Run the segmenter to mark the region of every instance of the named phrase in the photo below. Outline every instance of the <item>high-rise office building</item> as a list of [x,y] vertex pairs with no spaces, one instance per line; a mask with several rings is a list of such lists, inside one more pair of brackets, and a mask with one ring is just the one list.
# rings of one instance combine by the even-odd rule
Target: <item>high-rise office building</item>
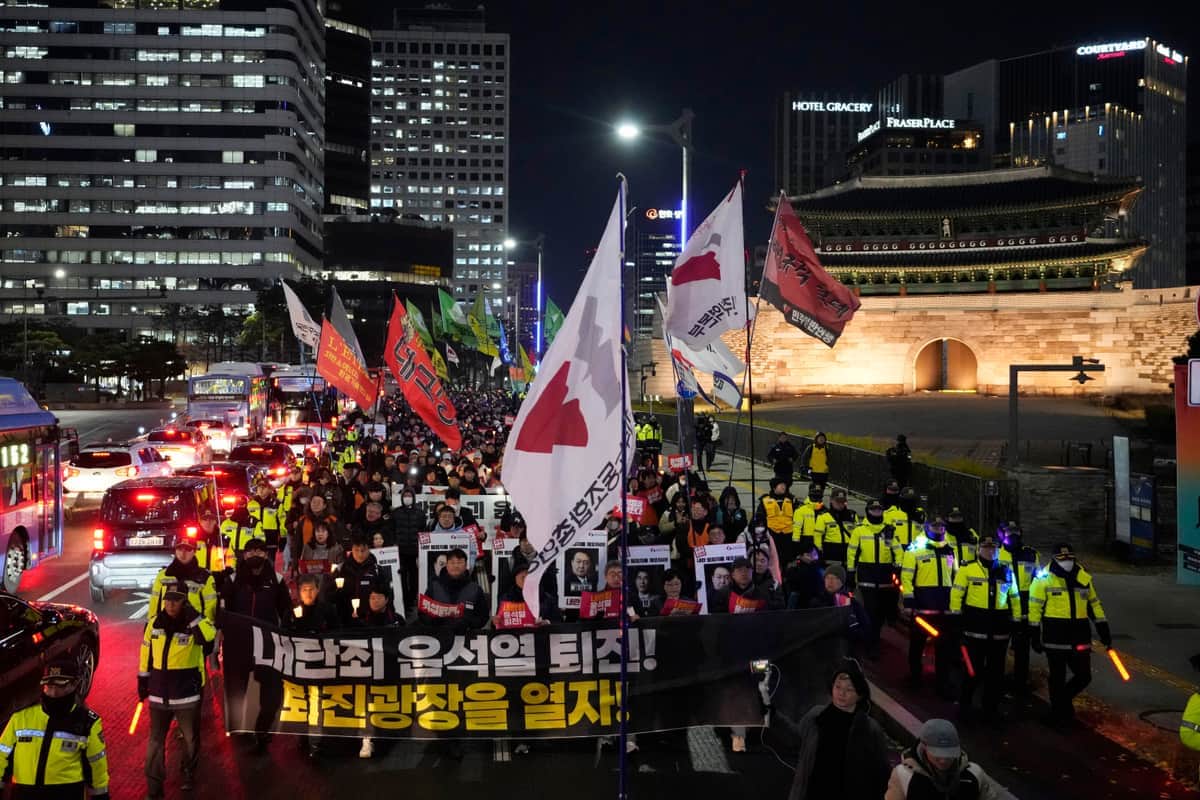
[[486,32],[481,10],[465,11],[438,7],[395,13],[391,27],[372,30],[371,93],[370,210],[452,225],[455,233],[454,289],[456,298],[471,303],[477,293],[484,292],[497,317],[511,318],[504,306],[508,279],[504,244],[508,228],[509,35]]
[[519,331],[519,340],[525,347],[530,357],[534,356],[538,316],[537,279],[537,261],[510,261],[508,266],[510,282],[508,304],[510,308],[517,308],[513,319],[507,322],[501,320],[501,324],[506,324],[506,334],[514,358],[517,352],[513,338],[514,330]]
[[316,0],[67,0],[0,5],[0,83],[4,84],[0,121],[0,313],[64,318],[85,327],[129,330],[131,335],[173,335],[182,314],[249,311],[259,290],[281,277],[313,272],[322,264],[321,213],[323,202],[324,25]]
[[633,292],[631,332],[635,340],[661,335],[661,322],[656,297],[661,296],[665,303],[666,281],[680,252],[679,210],[650,208],[643,211],[639,210],[631,219],[635,239],[634,264],[635,288]]
[[1180,285],[1186,282],[1186,113],[1187,57],[1168,45],[1147,37],[1107,42],[1088,42],[1017,57],[987,61],[945,76],[945,114],[950,117],[974,119],[985,126],[984,146],[996,167],[1049,163],[1097,174],[1141,178],[1145,191],[1131,213],[1134,231],[1152,245],[1133,273],[1135,286],[1152,288]]
[[325,0],[325,39],[326,49],[325,72],[325,215],[331,217],[366,214],[369,204],[370,167],[368,157],[370,142],[371,23],[368,4],[359,0]]
[[791,195],[808,194],[826,185],[827,163],[839,161],[848,150],[856,145],[858,133],[878,118],[878,102],[874,93],[852,92],[810,91],[806,92],[784,92],[777,101],[774,127],[775,183],[772,194],[781,189]]

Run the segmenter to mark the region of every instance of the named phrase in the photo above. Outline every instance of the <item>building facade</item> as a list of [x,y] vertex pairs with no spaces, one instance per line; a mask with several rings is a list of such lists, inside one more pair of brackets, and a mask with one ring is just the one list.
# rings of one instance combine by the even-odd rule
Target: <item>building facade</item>
[[370,145],[370,97],[371,63],[370,18],[367,4],[357,0],[325,0],[325,33],[326,51],[325,74],[326,123],[325,134],[325,216],[364,215],[369,207],[370,167],[368,157]]
[[661,334],[661,321],[656,297],[661,296],[665,303],[666,281],[680,252],[679,217],[681,212],[673,209],[649,208],[635,213],[630,221],[635,240],[633,265],[634,287],[632,302],[631,332],[635,341]]
[[931,117],[898,117],[888,114],[858,133],[858,144],[847,153],[843,170],[836,180],[862,175],[882,176],[947,174],[978,171],[986,168],[981,143],[983,132],[979,125],[968,121]]
[[0,6],[0,183],[0,227],[6,236],[0,244],[0,315],[29,314],[39,318],[61,317],[84,327],[128,330],[133,335],[165,336],[180,312],[249,311],[257,291],[281,277],[314,272],[322,264],[321,213],[323,202],[324,27],[316,0],[176,0],[78,0],[45,7],[29,4]]
[[1166,44],[1148,37],[1121,41],[1084,43],[1012,58],[987,61],[945,76],[945,114],[977,120],[985,125],[985,149],[996,166],[1019,166],[1032,163],[1058,164],[1096,174],[1141,178],[1145,191],[1132,217],[1136,233],[1150,241],[1151,249],[1132,278],[1138,287],[1165,287],[1186,283],[1186,202],[1187,144],[1186,115],[1187,57]]
[[807,91],[803,92],[785,92],[777,99],[774,126],[775,180],[774,195],[781,189],[790,195],[810,193],[826,185],[827,164],[840,162],[844,154],[857,143],[857,134],[878,118],[878,103],[875,93],[857,92]]
[[536,261],[510,261],[508,266],[510,284],[507,302],[508,308],[516,310],[506,330],[512,353],[515,357],[517,350],[512,338],[515,332],[531,358],[534,354],[539,312],[538,301],[538,278]]
[[370,125],[370,211],[452,226],[455,236],[453,287],[456,299],[470,303],[483,291],[496,317],[510,317],[504,306],[508,276],[504,243],[508,231],[509,119],[509,36],[486,31],[481,10],[464,12],[447,9],[397,12],[390,27],[372,30]]

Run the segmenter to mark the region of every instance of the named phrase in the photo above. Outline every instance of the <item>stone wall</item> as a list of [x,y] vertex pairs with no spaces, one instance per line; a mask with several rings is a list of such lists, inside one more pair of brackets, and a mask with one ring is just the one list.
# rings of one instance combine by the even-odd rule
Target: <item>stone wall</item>
[[1110,479],[1106,471],[1084,468],[1020,468],[1008,471],[1009,477],[1018,480],[1020,518],[1026,542],[1045,554],[1058,541],[1069,541],[1075,548],[1091,552],[1100,552],[1106,549],[1106,504],[1105,483]]
[[[1070,373],[1021,373],[1021,394],[1102,395],[1167,393],[1173,377],[1171,357],[1185,350],[1186,337],[1196,330],[1195,305],[1199,286],[1158,290],[1134,290],[1127,286],[1110,291],[879,297],[867,297],[835,348],[831,349],[787,324],[776,309],[763,303],[752,348],[754,393],[770,399],[806,394],[903,394],[915,391],[915,364],[923,348],[942,339],[959,340],[976,357],[978,391],[1007,395],[1009,364],[1070,363],[1073,354],[1100,359],[1107,369],[1091,375],[1096,379],[1082,386],[1068,380]],[[674,394],[670,365],[661,339],[654,340],[631,360],[634,365],[657,361],[657,375],[647,380],[647,393],[668,397]],[[735,352],[745,353],[745,335],[728,331],[724,339]]]

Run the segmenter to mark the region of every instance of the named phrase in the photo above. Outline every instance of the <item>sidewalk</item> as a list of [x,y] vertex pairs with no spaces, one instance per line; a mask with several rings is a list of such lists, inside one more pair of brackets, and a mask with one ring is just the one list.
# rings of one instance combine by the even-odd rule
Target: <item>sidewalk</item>
[[[1054,731],[1040,721],[1047,709],[1045,658],[1033,653],[1031,667],[1036,690],[1032,698],[1005,697],[1007,723],[999,727],[982,722],[959,728],[968,755],[1020,798],[1174,798],[1197,797],[1200,754],[1183,747],[1178,738],[1179,715],[1198,681],[1187,660],[1200,649],[1200,590],[1175,585],[1173,571],[1161,567],[1113,572],[1110,565],[1098,560],[1094,571],[1097,589],[1113,632],[1115,645],[1133,676],[1129,682],[1122,682],[1097,641],[1092,660],[1093,683],[1076,703],[1079,726],[1067,732]],[[957,723],[958,705],[938,698],[932,689],[932,650],[926,650],[927,687],[915,690],[907,687],[907,631],[890,628],[884,632],[881,660],[865,665],[870,678],[882,694],[875,706],[885,714],[890,733],[902,741],[912,741],[922,720],[942,716]],[[750,492],[751,464],[740,457],[734,464],[733,481],[748,512],[767,488],[772,469],[764,464],[754,467],[757,495]],[[729,481],[729,454],[720,454],[707,478],[714,495]],[[851,497],[850,506],[862,515],[866,498]],[[808,485],[800,481],[796,490],[802,494]]]

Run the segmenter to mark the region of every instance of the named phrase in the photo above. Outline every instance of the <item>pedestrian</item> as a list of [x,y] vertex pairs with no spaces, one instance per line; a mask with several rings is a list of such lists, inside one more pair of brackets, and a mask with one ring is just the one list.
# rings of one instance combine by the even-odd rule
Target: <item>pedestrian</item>
[[709,414],[702,414],[697,423],[697,442],[699,454],[699,467],[706,473],[711,469],[719,445],[720,433],[719,426],[715,419]]
[[338,585],[335,604],[344,625],[353,625],[360,612],[365,613],[371,587],[377,583],[390,584],[390,573],[381,567],[371,550],[365,534],[357,532],[351,536],[350,558],[344,561],[335,580]]
[[[251,539],[245,545],[236,567],[233,578],[222,587],[221,600],[222,613],[230,613],[251,617],[274,627],[282,627],[291,611],[290,593],[278,574],[267,563],[267,545],[262,539]],[[259,687],[259,712],[256,718],[253,753],[264,754],[270,741],[270,730],[282,701],[282,679],[272,668],[256,665],[251,672]],[[223,677],[228,684],[237,679],[240,683],[229,692],[231,696],[244,695],[249,677],[226,672]],[[223,622],[218,615],[218,623]]]
[[[377,583],[371,586],[368,595],[367,609],[355,620],[357,627],[373,629],[397,627],[403,625],[403,618],[398,615],[392,605],[391,589],[387,584]],[[365,759],[373,758],[374,753],[373,737],[362,737],[359,757]]]
[[258,473],[253,480],[253,493],[249,499],[246,508],[254,528],[253,537],[265,540],[268,547],[268,557],[273,564],[280,542],[280,518],[279,503],[274,489],[265,473]]
[[845,635],[852,649],[857,652],[863,642],[869,643],[871,635],[871,622],[861,601],[850,592],[847,586],[847,572],[842,564],[834,564],[825,569],[822,581],[822,591],[814,598],[809,607],[816,608],[844,607],[849,609]]
[[806,474],[811,483],[823,486],[827,485],[830,468],[829,461],[829,451],[827,445],[827,435],[823,432],[818,432],[815,436],[812,443],[805,450],[800,459],[802,473]]
[[[1190,696],[1181,717],[1179,732],[1181,743],[1192,750],[1200,751],[1200,692],[1193,692]],[[1200,653],[1190,659],[1193,668],[1200,672]]]
[[847,504],[847,493],[843,488],[833,489],[829,506],[818,512],[815,517],[813,537],[820,552],[824,564],[845,564],[852,533],[858,524],[858,516]]
[[1006,790],[992,779],[977,763],[970,761],[961,748],[958,733],[953,724],[945,719],[929,719],[922,726],[918,745],[902,754],[901,761],[893,770],[889,779],[884,800],[899,800],[929,798],[942,798],[946,800],[999,800],[1012,797]]
[[790,480],[777,475],[771,482],[771,491],[760,498],[754,517],[760,517],[765,521],[770,535],[775,544],[781,563],[790,563],[794,557],[794,549],[792,539],[795,512],[798,504],[788,490]]
[[741,507],[739,494],[733,486],[729,484],[720,493],[718,506],[716,510],[716,520],[724,529],[729,540],[736,540],[741,533],[746,529],[748,522],[746,511]]
[[824,579],[820,561],[820,554],[814,542],[809,539],[803,541],[798,548],[799,552],[794,562],[789,565],[784,575],[784,590],[787,609],[800,609],[813,607],[823,591]]
[[[162,611],[162,598],[166,591],[182,580],[187,587],[189,604],[198,612],[204,615],[210,622],[215,623],[217,610],[217,596],[214,579],[210,572],[199,565],[196,558],[197,548],[196,539],[188,537],[184,534],[177,534],[173,560],[154,577],[148,601],[147,619],[152,619]],[[217,518],[211,512],[205,515],[211,526]]]
[[343,565],[346,559],[346,553],[341,545],[333,541],[329,526],[324,522],[318,522],[311,541],[304,548],[296,564],[298,572],[314,573],[320,576],[321,591],[323,599],[330,599],[333,593],[334,576]]
[[786,432],[780,431],[776,442],[767,453],[767,460],[773,465],[774,478],[782,478],[790,485],[793,479],[794,465],[799,455],[795,447],[791,442]]
[[1022,624],[1016,626],[1011,639],[1014,666],[1011,681],[1014,690],[1019,694],[1029,694],[1031,690],[1029,679],[1029,668],[1032,630],[1028,624],[1030,611],[1030,591],[1032,583],[1040,568],[1040,556],[1037,550],[1024,544],[1022,529],[1015,521],[1002,526],[1000,537],[1003,545],[997,557],[1013,571],[1019,594],[1019,606],[1013,610]]
[[885,454],[892,477],[901,486],[909,485],[912,466],[912,453],[904,434],[898,434],[894,445],[888,448]]
[[[507,603],[525,606],[524,589],[530,566],[529,560],[514,561],[512,568],[512,583],[499,597],[499,603]],[[561,618],[557,598],[550,592],[541,589],[539,593],[540,609],[540,616],[535,619],[530,617],[531,625],[542,625],[560,622]],[[499,612],[493,619],[494,626],[498,622],[501,616]]]
[[[296,580],[297,592],[300,602],[287,618],[285,628],[289,633],[301,635],[316,635],[335,632],[341,628],[337,611],[332,603],[320,599],[319,576],[312,574],[301,574]],[[301,753],[311,760],[315,760],[320,757],[322,741],[320,736],[304,734],[297,737],[297,745]]]
[[858,662],[852,659],[845,659],[835,669],[831,682],[829,703],[813,707],[796,725],[777,713],[772,717],[794,731],[799,741],[799,756],[788,800],[823,800],[827,798],[878,798],[886,791],[890,772],[886,737],[880,726],[870,715],[870,686]]
[[394,543],[393,534],[394,527],[390,519],[384,515],[384,509],[381,503],[374,501],[368,501],[362,508],[363,516],[356,526],[357,530],[363,534],[371,547],[385,547],[390,546]]
[[996,720],[1003,689],[1004,670],[1010,632],[1020,622],[1018,590],[1011,569],[997,559],[997,538],[989,533],[980,540],[976,559],[959,569],[956,573],[950,599],[950,614],[960,615],[958,626],[963,638],[966,672],[962,682],[959,709],[960,719],[967,720],[972,716],[973,697],[979,685],[983,685],[983,710],[990,720]]
[[953,549],[945,539],[945,520],[938,514],[925,527],[925,534],[905,550],[901,570],[901,582],[904,605],[908,612],[911,624],[908,657],[911,687],[919,687],[922,681],[924,648],[931,635],[919,621],[923,621],[943,635],[934,636],[936,689],[940,696],[949,699],[951,675],[958,657],[951,631],[945,630],[950,604],[950,594],[956,570]]
[[12,799],[81,800],[86,796],[94,800],[109,800],[109,774],[105,740],[100,716],[84,704],[77,694],[81,676],[77,660],[68,654],[49,660],[42,671],[40,701],[15,711],[0,734],[0,789],[6,779],[12,781]]
[[893,527],[896,544],[901,548],[906,548],[918,538],[922,532],[926,517],[924,508],[920,506],[920,501],[915,489],[910,486],[904,486],[899,492],[896,505],[884,512],[884,521]]
[[427,609],[419,608],[422,614],[421,622],[436,627],[447,627],[457,631],[478,630],[488,622],[490,606],[487,595],[468,573],[466,552],[460,548],[453,548],[446,554],[446,566],[429,584],[427,593],[428,599],[438,604],[440,609],[448,610],[460,607],[455,613],[433,614]]
[[[1062,542],[1055,545],[1048,570],[1040,571],[1031,586],[1029,624],[1031,628],[1031,645],[1036,652],[1045,652],[1049,668],[1050,725],[1070,724],[1074,719],[1073,699],[1091,683],[1091,628],[1093,624],[1101,642],[1107,650],[1112,648],[1111,633],[1091,575],[1081,568],[1069,543]],[[1068,668],[1072,674],[1070,681],[1065,680]]]
[[695,548],[709,545],[708,531],[709,527],[709,508],[702,498],[698,497],[690,502],[689,520],[687,526],[676,526],[673,544],[673,548],[677,556],[676,568],[687,571],[693,570],[695,565],[693,553]]
[[170,724],[174,719],[183,738],[184,750],[181,789],[189,792],[194,786],[196,768],[199,764],[201,700],[206,679],[204,661],[214,642],[216,631],[211,621],[187,602],[188,586],[181,580],[164,590],[162,611],[147,622],[140,651],[137,687],[139,700],[148,702],[150,713],[150,729],[144,770],[149,798],[163,798],[166,774],[165,743]]
[[868,657],[878,658],[880,634],[883,624],[896,622],[899,601],[898,560],[899,552],[894,544],[892,527],[884,522],[884,506],[880,500],[871,500],[867,505],[865,519],[853,530],[847,554],[848,584],[858,589],[871,625],[871,633],[867,644]]
[[798,505],[793,515],[791,546],[790,556],[802,540],[807,539],[816,540],[816,516],[824,510],[823,498],[824,494],[824,486],[816,483],[810,483],[808,494],[804,502]]
[[416,505],[416,495],[412,488],[406,486],[401,492],[400,505],[391,512],[395,540],[400,560],[400,574],[404,607],[408,609],[415,608],[418,575],[419,534],[426,529],[426,513]]

